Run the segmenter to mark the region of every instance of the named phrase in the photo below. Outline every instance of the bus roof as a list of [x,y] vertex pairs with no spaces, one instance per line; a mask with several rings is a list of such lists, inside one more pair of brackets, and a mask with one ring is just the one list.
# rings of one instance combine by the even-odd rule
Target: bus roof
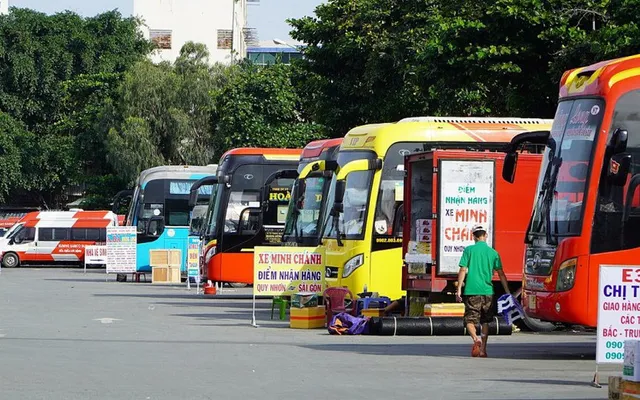
[[340,150],[373,150],[379,155],[384,155],[391,145],[398,142],[440,142],[455,143],[459,142],[482,143],[508,143],[514,136],[525,131],[550,130],[553,121],[549,119],[501,118],[434,117],[414,117],[404,119],[395,123],[375,124],[360,126],[349,131],[343,141]]
[[623,85],[628,83],[628,79],[633,78],[638,78],[640,75],[640,54],[626,57],[604,61],[587,66],[566,71],[561,78],[559,96],[561,98],[573,96],[596,95],[605,96],[616,85]]
[[301,149],[292,149],[270,148],[237,148],[226,151],[221,157],[221,160],[227,156],[244,155],[261,155],[268,159],[272,159],[297,160],[300,155],[302,151]]
[[338,146],[343,142],[343,138],[337,138],[335,139],[330,139],[318,140],[308,143],[302,151],[302,153],[300,156],[300,161],[307,159],[319,157],[323,152],[331,148]]
[[117,220],[117,215],[111,211],[104,210],[99,210],[97,211],[39,211],[31,212],[23,216],[19,221],[22,222],[32,220],[57,219],[102,219]]
[[143,186],[150,181],[158,179],[172,179],[195,180],[203,178],[203,177],[216,174],[218,165],[215,164],[204,166],[174,165],[155,167],[142,171],[138,179],[137,184]]

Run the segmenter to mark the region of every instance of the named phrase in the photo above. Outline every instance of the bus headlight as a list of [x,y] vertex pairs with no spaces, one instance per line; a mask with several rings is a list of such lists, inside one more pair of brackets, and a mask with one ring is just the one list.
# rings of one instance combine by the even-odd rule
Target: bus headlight
[[364,255],[362,254],[358,254],[347,261],[344,265],[342,275],[343,278],[347,278],[349,276],[359,267],[363,265],[364,261]]
[[556,291],[565,291],[569,290],[574,286],[576,270],[577,259],[575,258],[564,261],[559,268],[557,281],[556,286]]
[[216,246],[211,246],[207,251],[205,255],[205,263],[208,264],[211,259],[216,253]]

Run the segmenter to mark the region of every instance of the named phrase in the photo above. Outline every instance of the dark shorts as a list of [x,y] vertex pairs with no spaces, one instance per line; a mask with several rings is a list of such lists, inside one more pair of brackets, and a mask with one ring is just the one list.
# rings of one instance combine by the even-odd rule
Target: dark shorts
[[464,296],[464,303],[465,307],[464,320],[465,324],[472,323],[476,325],[478,324],[489,323],[493,320],[493,309],[492,305],[493,301],[493,296],[489,295],[490,296]]

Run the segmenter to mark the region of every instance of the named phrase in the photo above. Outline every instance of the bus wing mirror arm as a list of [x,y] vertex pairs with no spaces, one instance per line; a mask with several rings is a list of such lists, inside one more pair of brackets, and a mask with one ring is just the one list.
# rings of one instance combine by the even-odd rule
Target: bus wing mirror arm
[[512,140],[505,146],[504,151],[506,153],[502,171],[502,176],[504,180],[510,183],[514,183],[518,157],[518,150],[523,144],[546,145],[549,141],[550,131],[544,131],[540,131],[524,132],[512,138]]

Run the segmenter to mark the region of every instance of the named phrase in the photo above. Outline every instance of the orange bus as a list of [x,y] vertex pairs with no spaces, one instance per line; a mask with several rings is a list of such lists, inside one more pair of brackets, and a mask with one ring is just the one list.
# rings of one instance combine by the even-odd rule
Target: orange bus
[[513,183],[519,146],[527,142],[547,145],[540,172],[532,215],[527,229],[522,302],[527,315],[546,321],[595,327],[597,323],[599,265],[605,264],[637,265],[640,257],[640,221],[639,193],[640,153],[640,55],[602,62],[565,72],[561,80],[558,106],[550,132],[528,132],[514,138],[509,146],[503,170],[503,178]]
[[[284,228],[293,181],[292,177],[281,177],[270,182],[266,191],[267,196],[263,195],[265,183],[281,170],[297,169],[301,153],[301,149],[245,148],[229,150],[221,157],[217,171],[217,189],[213,191],[201,233],[203,256],[203,267],[201,273],[205,279],[217,282],[240,284],[253,284],[253,250],[255,246],[280,245]],[[264,207],[263,202],[267,202],[269,207]]]

